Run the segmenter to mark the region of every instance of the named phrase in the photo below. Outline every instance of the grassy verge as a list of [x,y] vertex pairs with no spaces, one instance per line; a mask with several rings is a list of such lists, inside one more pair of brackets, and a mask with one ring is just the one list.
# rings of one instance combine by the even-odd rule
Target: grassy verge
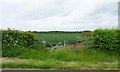
[[34,59],[45,60],[49,60],[53,59],[55,60],[70,61],[84,61],[91,62],[106,61],[114,61],[118,59],[118,56],[117,55],[113,55],[102,52],[99,52],[95,50],[86,48],[74,49],[65,48],[61,48],[55,49],[51,51],[44,48],[38,48],[36,49],[27,49],[22,52],[18,57],[24,59]]
[[48,69],[94,69],[107,70],[114,69],[114,70],[118,69],[118,67],[117,62],[94,62],[96,63],[92,62],[87,62],[83,61],[85,62],[81,61],[83,62],[79,61],[62,61],[58,60],[60,61],[56,60],[49,60],[43,61],[37,60],[31,59],[33,60],[28,60],[25,62],[14,61],[12,62],[3,62],[3,63],[2,67],[5,68],[33,68]]
[[[44,48],[40,48],[38,49],[27,49],[22,52],[17,58],[8,58],[3,60],[2,67],[5,68],[32,68],[49,69],[102,69],[100,70],[118,69],[118,64],[117,59],[118,61],[118,56],[107,54],[103,52],[99,52],[95,50],[93,50],[86,48],[76,49],[62,48],[56,49],[52,51],[50,51]],[[30,51],[27,51],[28,50]]]

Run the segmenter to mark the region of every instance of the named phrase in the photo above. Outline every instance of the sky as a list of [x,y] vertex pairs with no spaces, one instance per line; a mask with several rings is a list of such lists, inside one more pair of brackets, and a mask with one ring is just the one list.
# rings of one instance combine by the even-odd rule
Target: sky
[[6,29],[8,28],[21,30],[26,31],[30,30],[31,31],[73,31],[94,30],[100,28],[117,28],[118,26],[118,0],[2,0],[2,1],[0,0],[0,24],[1,22],[0,28],[2,29]]

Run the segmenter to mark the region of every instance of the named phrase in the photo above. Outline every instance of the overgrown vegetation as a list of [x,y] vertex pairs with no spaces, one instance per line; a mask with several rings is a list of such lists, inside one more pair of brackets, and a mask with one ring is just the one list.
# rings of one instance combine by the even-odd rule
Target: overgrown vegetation
[[69,61],[85,61],[90,62],[105,61],[114,61],[116,60],[118,56],[116,55],[117,56],[109,54],[105,54],[104,52],[98,52],[97,50],[91,49],[93,50],[86,48],[74,49],[64,48],[60,48],[52,50],[52,51],[43,47],[40,45],[39,45],[34,48],[22,48],[22,47],[20,48],[14,47],[14,50],[9,50],[9,52],[3,52],[7,54],[4,55],[11,57],[17,57],[23,59],[33,59],[46,60],[50,60],[54,59],[54,60]]
[[23,48],[30,47],[33,45],[33,35],[31,33],[27,32],[23,32],[18,30],[13,30],[10,29],[6,30],[1,30],[2,32],[2,55],[5,56],[10,56],[11,57],[16,55],[17,56],[20,52],[21,54],[21,50],[22,52]]
[[18,30],[13,30],[10,29],[6,30],[2,30],[2,42],[3,48],[6,46],[8,46],[12,44],[13,45],[17,45],[27,47],[31,46],[33,43],[33,35],[31,33],[27,32],[23,32]]
[[95,49],[99,50],[103,50],[103,51],[111,53],[116,53],[117,55],[119,50],[120,52],[119,43],[120,45],[120,40],[118,39],[119,37],[118,38],[119,33],[117,32],[120,30],[114,29],[103,29],[105,30],[101,29],[98,29],[94,31],[93,35],[93,39],[94,43],[93,41],[94,45],[93,45]]
[[118,69],[118,63],[117,56],[114,56],[110,54],[107,54],[103,52],[98,52],[98,51],[85,48],[76,50],[67,49],[63,48],[52,50],[54,51],[44,50],[44,48],[39,49],[39,48],[37,49],[27,49],[24,51],[17,57],[18,59],[11,58],[11,59],[10,61],[8,57],[7,60],[9,61],[4,62],[6,60],[3,60],[3,65],[2,66],[3,68],[7,67],[14,68],[32,68],[49,69],[103,69],[101,70],[105,69],[109,69],[107,70],[111,69],[113,70],[114,69]]
[[[77,33],[66,33],[68,34],[62,33],[64,34],[60,33],[54,34],[55,33],[50,34],[46,34],[42,33],[41,34],[37,33],[36,35],[36,33],[32,35],[32,34],[28,32],[24,32],[16,30],[3,30],[2,39],[3,43],[2,44],[2,53],[3,57],[12,57],[20,59],[26,59],[29,61],[25,62],[22,62],[18,60],[14,62],[15,61],[5,62],[3,60],[3,67],[20,68],[18,67],[25,68],[34,68],[51,69],[49,68],[58,69],[98,69],[117,69],[118,65],[117,63],[118,59],[118,55],[112,54],[110,53],[114,52],[115,53],[119,51],[120,50],[118,44],[119,46],[120,41],[118,37],[120,31],[116,30],[110,30],[106,29],[104,30],[98,29],[93,32],[93,36],[91,32]],[[41,43],[37,42],[33,42],[34,39],[39,40],[47,40],[55,42],[60,42],[58,41],[64,42],[64,40],[75,40],[79,39],[81,40],[85,40],[87,46],[83,48],[72,48],[62,47],[54,49],[47,48],[42,45]]]

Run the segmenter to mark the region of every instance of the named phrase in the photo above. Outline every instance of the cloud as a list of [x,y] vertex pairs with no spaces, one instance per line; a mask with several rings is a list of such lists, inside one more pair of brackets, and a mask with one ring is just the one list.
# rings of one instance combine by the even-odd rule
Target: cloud
[[2,28],[8,28],[8,27],[16,29],[25,30],[33,30],[40,31],[57,30],[67,30],[69,31],[74,30],[74,31],[90,29],[88,30],[94,30],[98,28],[109,28],[116,27],[117,25],[117,4],[118,0],[109,0],[109,2],[108,1],[107,2],[103,0],[91,0],[89,3],[88,0],[65,0],[67,1],[61,0],[13,0],[4,0],[2,3],[2,9],[1,7],[2,15],[2,21],[1,19],[2,24]]

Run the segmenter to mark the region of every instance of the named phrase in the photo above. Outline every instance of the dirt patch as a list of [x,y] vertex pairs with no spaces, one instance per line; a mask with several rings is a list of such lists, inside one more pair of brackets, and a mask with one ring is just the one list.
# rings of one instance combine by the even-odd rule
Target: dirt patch
[[5,57],[4,58],[0,58],[0,61],[1,59],[3,63],[10,62],[27,62],[29,60],[25,59],[15,58],[11,58]]
[[76,44],[66,46],[66,48],[74,49],[85,48],[86,47],[84,42],[81,42],[81,43],[74,45]]
[[96,64],[118,64],[118,61],[114,62],[99,62]]

